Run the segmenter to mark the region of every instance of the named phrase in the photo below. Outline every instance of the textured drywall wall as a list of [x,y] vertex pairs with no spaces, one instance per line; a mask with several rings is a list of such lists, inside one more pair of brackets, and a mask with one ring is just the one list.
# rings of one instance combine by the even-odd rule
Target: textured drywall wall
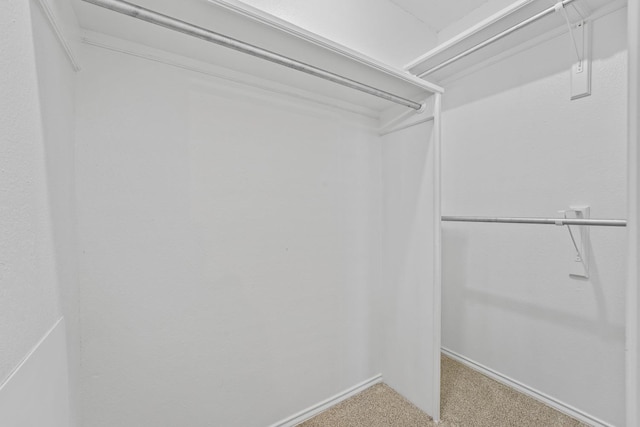
[[[626,218],[626,136],[626,13],[622,10],[593,22],[593,63],[592,96],[574,101],[569,100],[572,50],[566,34],[543,43],[450,84],[445,95],[443,133],[443,214],[448,215],[524,216],[554,216],[556,211],[577,204],[590,204],[593,218]],[[618,427],[624,425],[624,327],[626,256],[627,252],[625,229],[591,228],[591,280],[581,280],[568,277],[573,251],[566,228],[544,226],[444,223],[443,232],[443,346]]]
[[[46,177],[49,189],[48,199],[52,224],[53,249],[55,253],[58,290],[62,313],[65,318],[66,337],[68,348],[66,353],[69,359],[68,369],[72,418],[71,423],[75,423],[78,381],[80,340],[79,331],[77,274],[75,186],[74,142],[75,134],[75,85],[76,73],[42,8],[37,1],[32,1],[32,21],[43,137]],[[64,33],[68,44],[74,45],[77,26],[73,12],[67,0],[57,0],[48,5],[55,14],[56,23]]]
[[220,426],[265,427],[375,375],[368,360],[368,289],[379,279],[380,205],[380,147],[377,135],[363,126],[371,121],[269,93],[108,50],[86,46],[78,88],[77,169],[82,335],[82,375],[83,427]]
[[429,414],[434,415],[433,382],[437,377],[434,371],[434,357],[439,358],[439,349],[434,349],[434,271],[434,258],[433,201],[434,193],[433,170],[434,165],[432,131],[433,123],[429,122],[393,133],[383,137],[382,151],[383,213],[383,229],[382,250],[384,263],[382,279],[373,296],[375,314],[372,318],[373,334],[371,357],[377,369],[382,372],[385,381]]
[[436,46],[436,32],[425,23],[391,1],[385,0],[317,0],[301,2],[294,0],[247,0],[243,2],[333,41],[365,54],[382,62],[400,67],[432,48]]
[[[60,298],[72,304],[73,298],[67,290],[73,289],[75,273],[73,243],[74,222],[72,197],[73,191],[73,130],[75,123],[73,112],[73,71],[38,3],[34,1],[5,1],[0,6],[0,110],[0,266],[0,397],[0,424],[9,427],[44,425],[66,427],[76,425],[70,411],[65,324],[58,321],[62,314],[72,314],[76,310],[67,303],[60,304]],[[44,341],[40,341],[55,323],[57,327]],[[62,295],[59,285],[65,283]]]
[[56,321],[60,315],[57,292],[57,278],[52,231],[51,211],[49,207],[44,142],[42,132],[38,98],[38,86],[31,25],[30,8],[33,4],[25,1],[12,0],[0,2],[0,68],[3,77],[0,81],[0,176],[0,383],[4,380]]

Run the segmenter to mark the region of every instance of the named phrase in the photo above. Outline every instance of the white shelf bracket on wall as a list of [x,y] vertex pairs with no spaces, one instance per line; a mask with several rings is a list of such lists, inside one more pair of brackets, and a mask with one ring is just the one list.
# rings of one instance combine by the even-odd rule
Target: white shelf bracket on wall
[[579,22],[572,24],[564,6],[556,10],[560,9],[566,21],[573,49],[576,55],[576,59],[571,68],[571,101],[591,95],[591,24],[582,18]]
[[[572,277],[587,279],[589,278],[590,255],[589,251],[590,245],[590,240],[589,227],[585,226],[573,226],[577,228],[572,229],[570,225],[560,223],[559,225],[566,225],[576,256],[573,257],[569,266],[569,275]],[[590,206],[571,206],[569,210],[558,211],[565,218],[586,219],[590,218]]]
[[[587,21],[582,21],[575,25],[576,30],[574,39],[581,55],[573,65],[571,71],[571,99],[576,100],[591,95],[591,24]],[[572,29],[572,34],[575,32]]]
[[576,59],[571,68],[571,101],[591,95],[591,54],[590,50],[591,42],[590,38],[591,26],[584,18],[578,9],[571,3],[576,13],[580,16],[580,20],[576,23],[572,24],[566,9],[568,5],[561,1],[554,6],[556,11],[562,15],[565,20],[570,38],[572,50],[575,52]]

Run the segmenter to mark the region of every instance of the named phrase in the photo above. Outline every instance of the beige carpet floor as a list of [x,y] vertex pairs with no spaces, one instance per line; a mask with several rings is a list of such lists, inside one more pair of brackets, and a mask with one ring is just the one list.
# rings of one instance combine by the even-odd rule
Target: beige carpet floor
[[[585,425],[535,400],[497,382],[444,356],[442,362],[441,406],[442,422],[437,426],[448,427],[581,427]],[[385,384],[378,384],[301,424],[302,427],[428,427],[436,426],[430,417]]]

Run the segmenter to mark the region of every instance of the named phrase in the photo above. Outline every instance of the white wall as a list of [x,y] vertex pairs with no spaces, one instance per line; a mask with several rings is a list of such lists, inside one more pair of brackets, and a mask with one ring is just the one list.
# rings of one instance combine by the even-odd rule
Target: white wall
[[9,1],[1,4],[0,46],[3,76],[0,95],[0,126],[3,130],[0,158],[0,168],[3,178],[0,182],[1,206],[0,237],[0,281],[3,294],[0,303],[0,378],[5,379],[57,319],[59,312],[56,289],[56,276],[46,182],[44,147],[40,123],[37,79],[33,46],[29,2]]
[[[525,216],[552,216],[573,204],[590,204],[593,218],[626,218],[626,17],[624,9],[596,21],[593,26],[593,96],[569,101],[571,49],[565,34],[449,84],[444,98],[443,149],[443,214],[450,215]],[[592,275],[589,281],[568,278],[572,247],[566,229],[541,226],[445,223],[443,230],[443,346],[618,427],[624,425],[624,316],[625,306],[626,234],[623,229],[592,228]]]
[[380,141],[368,127],[372,121],[256,89],[251,89],[151,61],[87,46],[78,87],[77,170],[83,351],[82,356],[83,427],[204,426],[266,426],[377,374],[368,360],[368,290],[379,281],[380,203]]
[[640,359],[638,350],[640,345],[640,318],[637,313],[640,306],[640,293],[638,289],[640,274],[640,230],[638,222],[640,215],[640,198],[637,194],[640,190],[640,176],[638,169],[640,162],[640,48],[640,2],[636,0],[629,0],[628,7],[629,96],[628,160],[629,164],[628,183],[629,207],[628,205],[629,218],[628,231],[629,239],[627,295],[627,325],[626,402],[627,426],[637,425],[640,420]]
[[[4,383],[0,391],[0,424],[12,427],[37,425],[70,426],[66,361],[65,330],[54,332],[38,347],[43,337],[66,311],[59,301],[59,283],[66,280],[65,286],[73,286],[72,243],[72,219],[66,217],[73,209],[68,203],[73,177],[65,168],[72,167],[72,136],[73,120],[71,84],[72,78],[66,60],[57,45],[39,6],[34,2],[10,1],[0,4],[0,67],[3,77],[0,83],[0,126],[2,140],[0,146],[0,287],[0,384]],[[43,371],[56,373],[46,376]]]
[[[32,0],[32,10],[36,64],[37,68],[40,106],[44,139],[44,150],[46,169],[46,177],[49,187],[49,199],[56,267],[61,311],[65,318],[68,367],[72,420],[75,424],[78,381],[80,342],[77,273],[77,252],[75,188],[75,87],[76,75],[73,67],[43,10]],[[66,1],[60,0],[50,6],[57,6],[56,24],[64,30],[67,43],[74,43],[73,35],[76,29],[73,25],[75,17]]]
[[389,0],[308,0],[303,2],[296,0],[243,0],[243,2],[322,36],[388,64],[400,67],[432,48],[436,46],[436,33],[428,25]]
[[372,320],[376,339],[373,343],[372,359],[384,376],[384,380],[419,407],[432,415],[438,415],[434,406],[434,382],[439,381],[434,369],[435,342],[434,329],[434,237],[434,185],[433,176],[434,148],[432,136],[433,122],[428,122],[387,135],[383,139],[382,162],[383,202],[382,206],[384,226],[382,249],[384,263],[382,280],[374,295],[374,304],[376,315]]

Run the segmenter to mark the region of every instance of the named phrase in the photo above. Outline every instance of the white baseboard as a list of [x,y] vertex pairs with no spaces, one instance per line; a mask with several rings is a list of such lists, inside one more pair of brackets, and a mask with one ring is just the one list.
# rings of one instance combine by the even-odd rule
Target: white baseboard
[[451,350],[441,347],[442,354],[472,369],[517,391],[533,398],[555,409],[588,425],[596,427],[614,427],[614,426],[584,412],[559,400],[526,385],[481,364],[474,361]]
[[374,385],[382,382],[382,375],[379,374],[333,396],[319,403],[308,408],[285,419],[271,425],[270,427],[293,427],[309,419],[349,398],[369,388]]

